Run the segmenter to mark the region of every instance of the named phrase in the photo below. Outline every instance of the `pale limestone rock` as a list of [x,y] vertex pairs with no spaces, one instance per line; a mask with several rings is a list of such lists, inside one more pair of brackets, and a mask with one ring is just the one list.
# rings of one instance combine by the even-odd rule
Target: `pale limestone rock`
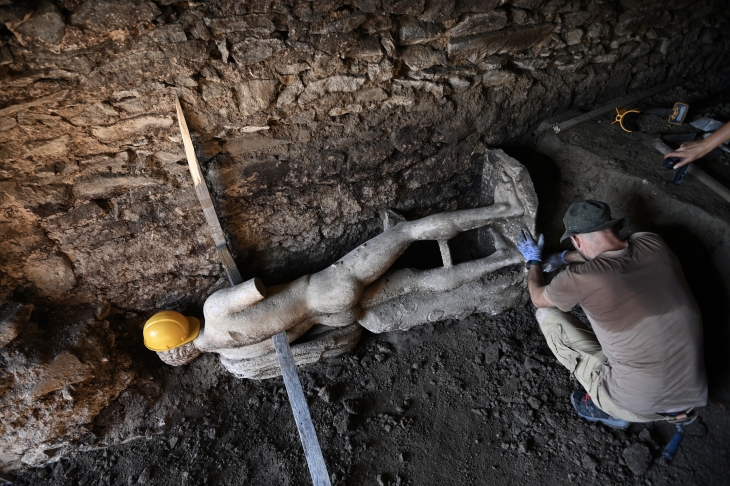
[[88,366],[80,362],[78,358],[69,351],[65,351],[59,355],[50,363],[43,368],[34,387],[30,392],[30,396],[34,398],[40,397],[54,391],[63,389],[70,385],[84,381],[94,375]]
[[248,116],[268,108],[273,101],[278,85],[278,81],[274,80],[253,80],[239,84],[236,89],[238,98],[240,114],[244,116]]
[[144,116],[125,120],[110,126],[93,128],[91,133],[102,142],[110,142],[124,139],[133,136],[142,135],[146,132],[156,129],[167,129],[171,127],[173,123],[172,118],[168,117]]
[[0,312],[0,349],[7,345],[21,333],[28,321],[32,312],[34,306],[31,304],[25,305],[14,302],[3,308]]

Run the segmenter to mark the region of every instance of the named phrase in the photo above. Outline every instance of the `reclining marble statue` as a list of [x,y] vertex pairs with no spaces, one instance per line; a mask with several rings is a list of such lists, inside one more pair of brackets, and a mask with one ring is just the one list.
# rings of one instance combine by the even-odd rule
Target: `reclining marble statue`
[[[208,297],[204,305],[204,326],[193,340],[158,354],[163,361],[172,365],[186,364],[204,352],[219,353],[223,366],[238,377],[261,379],[281,375],[271,336],[286,330],[297,365],[309,364],[330,356],[341,354],[353,348],[361,335],[361,326],[375,333],[408,329],[417,325],[449,318],[462,318],[476,312],[499,313],[525,298],[522,269],[494,274],[498,270],[519,264],[522,260],[513,244],[521,227],[534,228],[537,202],[532,183],[525,168],[502,151],[481,149],[484,163],[482,177],[482,207],[437,213],[417,220],[393,222],[395,213],[385,213],[384,232],[359,246],[322,271],[300,277],[292,282],[265,288],[257,277],[237,286],[219,290]],[[447,241],[460,233],[478,228],[486,229],[491,236],[495,252],[483,258],[453,265]],[[428,270],[401,269],[388,272],[391,266],[413,241],[437,240],[441,249],[444,266]]]

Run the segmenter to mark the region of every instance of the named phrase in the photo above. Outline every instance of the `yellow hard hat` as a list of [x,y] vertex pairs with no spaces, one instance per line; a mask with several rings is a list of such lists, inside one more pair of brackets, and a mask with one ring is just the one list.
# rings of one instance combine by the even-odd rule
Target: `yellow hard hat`
[[143,331],[144,343],[147,348],[154,351],[167,351],[185,344],[193,340],[198,336],[200,329],[200,322],[197,318],[189,316],[184,316],[178,312],[167,310],[158,313],[154,315],[145,323]]

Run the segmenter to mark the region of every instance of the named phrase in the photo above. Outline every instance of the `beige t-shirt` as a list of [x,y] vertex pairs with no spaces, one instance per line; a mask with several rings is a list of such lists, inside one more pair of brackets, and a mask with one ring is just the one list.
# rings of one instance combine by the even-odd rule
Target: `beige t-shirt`
[[687,285],[679,263],[659,235],[649,233],[637,233],[629,237],[627,249],[605,252],[587,263],[572,265],[556,276],[546,289],[546,297],[565,313],[580,303],[591,324],[606,357],[601,374],[601,389],[617,405],[636,414],[671,412],[707,405],[707,383],[703,359],[702,322],[698,307]]

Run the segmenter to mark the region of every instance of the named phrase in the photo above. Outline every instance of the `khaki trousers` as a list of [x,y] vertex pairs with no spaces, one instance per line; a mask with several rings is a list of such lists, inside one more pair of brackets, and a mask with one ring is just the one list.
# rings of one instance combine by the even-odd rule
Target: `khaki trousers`
[[600,384],[602,365],[605,359],[601,346],[592,330],[578,319],[571,315],[554,308],[539,308],[536,314],[537,320],[550,348],[555,356],[581,384],[588,393],[596,406],[613,417],[632,422],[647,422],[667,419],[663,416],[658,414],[641,415],[623,409],[612,402],[602,391]]

